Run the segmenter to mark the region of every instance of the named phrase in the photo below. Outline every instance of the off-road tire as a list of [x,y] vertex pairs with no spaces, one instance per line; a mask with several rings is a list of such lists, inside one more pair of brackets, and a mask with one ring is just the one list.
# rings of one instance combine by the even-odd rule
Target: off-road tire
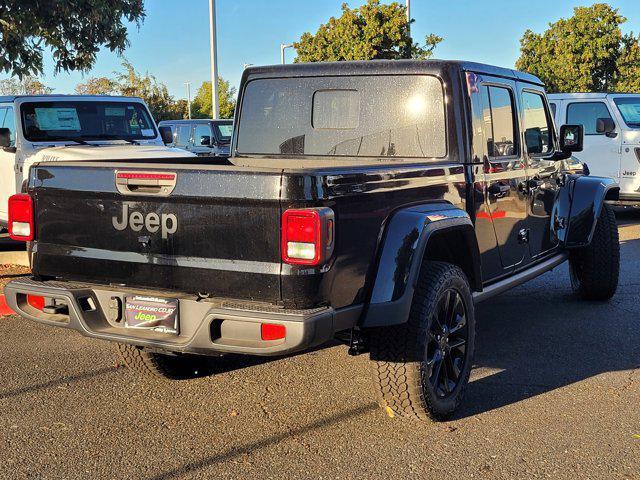
[[615,214],[612,207],[604,203],[596,226],[592,241],[588,246],[571,251],[570,256],[570,268],[572,288],[585,300],[606,301],[613,297],[617,289],[619,277],[620,263],[620,255],[619,234]]
[[149,351],[141,347],[124,344],[117,344],[117,350],[121,359],[125,365],[137,374],[159,377],[171,380],[186,380],[211,375],[214,371],[214,359],[205,356],[191,355],[168,355]]
[[[407,323],[390,327],[373,329],[368,332],[369,346],[373,369],[373,375],[380,405],[389,415],[420,420],[444,420],[450,417],[459,406],[463,398],[468,381],[473,359],[475,336],[475,325],[474,306],[468,281],[463,271],[457,266],[442,262],[426,262],[422,267]],[[443,399],[436,395],[428,377],[425,377],[427,340],[434,314],[443,296],[451,287],[458,291],[466,309],[467,329],[467,349],[466,358],[456,388],[452,390],[451,397]]]

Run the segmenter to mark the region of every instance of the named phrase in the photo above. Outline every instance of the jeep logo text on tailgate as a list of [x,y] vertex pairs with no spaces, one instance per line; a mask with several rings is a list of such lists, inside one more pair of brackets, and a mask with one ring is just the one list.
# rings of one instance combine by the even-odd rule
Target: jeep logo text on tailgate
[[112,217],[113,226],[119,231],[123,231],[128,227],[135,232],[139,232],[144,228],[150,233],[154,233],[161,229],[163,239],[167,239],[169,235],[176,232],[178,224],[177,218],[175,214],[165,214],[159,215],[153,212],[147,214],[146,217],[140,212],[136,211],[129,212],[129,206],[125,203],[122,207],[122,216],[120,220],[116,216]]

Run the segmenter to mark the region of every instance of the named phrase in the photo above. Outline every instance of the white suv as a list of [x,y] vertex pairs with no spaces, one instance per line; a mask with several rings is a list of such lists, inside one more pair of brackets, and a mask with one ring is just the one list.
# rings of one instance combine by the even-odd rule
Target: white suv
[[583,124],[585,129],[584,150],[573,155],[587,165],[593,175],[611,177],[620,184],[620,204],[640,205],[640,94],[590,93],[565,93],[547,95],[557,125],[570,124]]
[[196,156],[183,150],[165,146],[163,140],[171,141],[160,133],[143,99],[128,97],[95,96],[42,95],[38,96],[0,96],[0,227],[6,227],[8,219],[7,205],[9,196],[21,191],[23,184],[27,178],[30,166],[39,162],[115,159],[164,158],[177,159]]

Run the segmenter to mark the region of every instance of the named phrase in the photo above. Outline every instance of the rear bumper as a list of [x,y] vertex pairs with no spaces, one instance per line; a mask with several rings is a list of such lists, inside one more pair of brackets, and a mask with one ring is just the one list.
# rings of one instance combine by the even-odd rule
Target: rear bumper
[[[85,336],[173,352],[215,355],[221,353],[234,353],[267,356],[283,355],[317,346],[331,339],[335,333],[355,325],[361,310],[359,306],[337,311],[329,307],[306,310],[284,310],[270,305],[239,303],[223,300],[204,299],[198,300],[193,296],[171,294],[167,292],[132,290],[82,283],[58,281],[42,281],[21,278],[11,281],[5,288],[6,302],[15,312],[28,319],[44,324],[77,330]],[[180,332],[176,335],[169,335],[147,330],[132,330],[124,327],[122,307],[126,295],[132,294],[162,297],[177,297],[179,301],[179,314]],[[53,299],[68,306],[68,314],[49,314],[31,306],[27,300],[27,294],[45,297],[48,303]],[[265,341],[261,339],[260,329],[262,322],[286,326],[286,335],[284,339]]]

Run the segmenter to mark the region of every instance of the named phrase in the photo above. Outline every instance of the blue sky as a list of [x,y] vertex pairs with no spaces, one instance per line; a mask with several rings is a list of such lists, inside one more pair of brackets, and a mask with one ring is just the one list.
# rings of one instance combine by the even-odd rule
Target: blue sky
[[[446,39],[436,50],[436,58],[471,60],[512,68],[519,55],[519,39],[527,28],[538,32],[543,31],[548,23],[571,15],[574,7],[595,3],[570,0],[452,0],[445,2],[433,0],[412,0],[412,16],[415,20],[412,31],[415,40],[422,39],[427,33],[436,33]],[[279,62],[279,45],[297,40],[306,31],[315,31],[319,24],[340,13],[341,0],[216,0],[218,20],[218,54],[220,73],[234,85],[238,85],[244,64],[273,64]],[[194,89],[210,77],[209,46],[208,0],[146,0],[147,18],[139,30],[132,25],[129,36],[131,44],[124,55],[141,71],[147,71],[167,85],[172,95],[178,98],[187,97],[184,82],[190,81]],[[51,61],[46,62],[45,83],[55,88],[55,93],[72,93],[75,85],[88,76],[109,75],[120,66],[121,58],[108,51],[101,51],[94,69],[89,74],[65,73],[54,75]],[[610,3],[629,19],[623,27],[625,31],[640,32],[640,0],[617,0]],[[352,7],[361,5],[365,0],[346,1]],[[286,60],[291,61],[295,54],[290,48]]]

